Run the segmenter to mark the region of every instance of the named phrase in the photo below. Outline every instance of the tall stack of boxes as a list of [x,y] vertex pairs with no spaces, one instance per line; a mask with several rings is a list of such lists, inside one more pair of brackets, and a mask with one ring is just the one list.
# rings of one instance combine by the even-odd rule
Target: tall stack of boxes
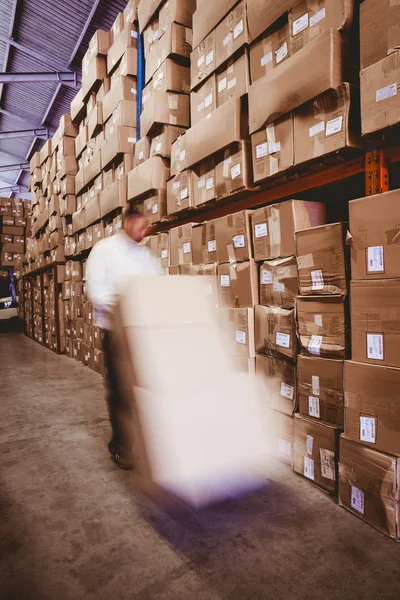
[[12,267],[18,271],[22,266],[25,251],[26,237],[30,235],[30,227],[28,222],[30,201],[14,198],[0,198],[0,266],[5,266]]

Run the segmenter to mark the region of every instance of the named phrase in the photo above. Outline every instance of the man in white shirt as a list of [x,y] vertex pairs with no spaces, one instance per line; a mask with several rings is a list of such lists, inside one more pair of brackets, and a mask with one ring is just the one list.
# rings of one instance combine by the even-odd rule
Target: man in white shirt
[[118,466],[125,469],[132,467],[129,453],[123,447],[118,425],[118,413],[122,405],[122,400],[118,387],[118,379],[114,356],[111,344],[112,312],[118,298],[121,289],[128,276],[136,275],[157,275],[162,272],[147,247],[139,245],[148,231],[148,220],[130,204],[125,210],[123,216],[123,230],[117,234],[101,241],[94,246],[87,262],[86,275],[89,300],[94,304],[96,325],[104,330],[104,348],[107,372],[107,400],[112,431],[112,438],[108,446],[109,450]]

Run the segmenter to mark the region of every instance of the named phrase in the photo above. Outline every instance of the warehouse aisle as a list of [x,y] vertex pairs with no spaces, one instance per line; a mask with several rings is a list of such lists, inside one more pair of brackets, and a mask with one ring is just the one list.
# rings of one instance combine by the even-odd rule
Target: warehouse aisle
[[0,596],[1,600],[110,600],[264,600],[295,599],[398,600],[400,591],[399,559],[400,547],[335,505],[330,498],[280,465],[272,474],[269,488],[252,498],[197,514],[166,515],[148,502],[137,490],[134,474],[121,471],[114,466],[105,449],[109,434],[101,377],[71,359],[59,357],[20,334],[0,334]]

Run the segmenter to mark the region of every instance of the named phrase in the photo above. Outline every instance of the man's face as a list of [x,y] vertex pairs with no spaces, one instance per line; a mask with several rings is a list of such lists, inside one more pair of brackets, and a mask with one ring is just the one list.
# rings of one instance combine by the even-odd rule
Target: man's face
[[124,226],[124,230],[127,235],[134,241],[139,243],[146,235],[148,228],[148,222],[146,218],[142,216],[138,217],[139,216],[125,218]]

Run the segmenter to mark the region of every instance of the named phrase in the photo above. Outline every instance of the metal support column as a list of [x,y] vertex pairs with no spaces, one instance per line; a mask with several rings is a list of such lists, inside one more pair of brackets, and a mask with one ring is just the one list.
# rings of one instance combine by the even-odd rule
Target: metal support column
[[383,149],[375,149],[373,150],[367,151],[365,158],[365,192],[367,196],[389,191],[389,176],[387,163]]

